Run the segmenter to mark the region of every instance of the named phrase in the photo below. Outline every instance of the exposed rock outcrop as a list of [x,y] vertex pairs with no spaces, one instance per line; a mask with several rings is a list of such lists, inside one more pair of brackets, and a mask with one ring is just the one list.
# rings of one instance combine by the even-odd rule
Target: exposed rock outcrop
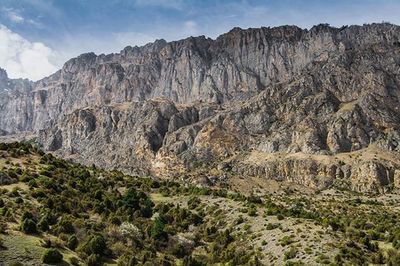
[[[347,180],[352,189],[360,191],[375,191],[396,182],[399,162],[378,154],[379,161],[367,159],[358,161],[348,160],[343,162],[333,159],[338,155],[367,151],[373,144],[383,153],[390,152],[396,159],[400,148],[399,128],[400,124],[400,27],[388,23],[337,28],[321,25],[305,30],[292,26],[243,30],[236,28],[214,40],[203,37],[193,37],[170,43],[160,40],[142,47],[127,47],[119,53],[107,55],[84,54],[67,62],[60,71],[36,83],[20,80],[9,80],[0,70],[0,134],[7,134],[28,131],[39,132],[39,141],[45,149],[88,163],[138,173],[174,176],[205,163],[213,167],[222,161],[231,160],[231,172],[285,180],[317,188],[327,187],[337,179]],[[260,166],[246,163],[246,155],[253,152],[277,157]],[[298,159],[283,157],[279,159],[278,154],[308,154],[315,157]],[[328,164],[319,162],[315,156],[325,156],[332,159]]]

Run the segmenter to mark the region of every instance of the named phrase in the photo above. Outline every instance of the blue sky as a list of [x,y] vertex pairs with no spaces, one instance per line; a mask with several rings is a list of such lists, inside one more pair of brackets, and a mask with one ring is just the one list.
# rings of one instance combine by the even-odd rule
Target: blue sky
[[84,52],[93,51],[99,53],[118,52],[128,45],[141,45],[159,38],[163,38],[169,41],[191,36],[204,35],[214,38],[236,26],[243,28],[289,24],[307,28],[319,23],[329,23],[335,26],[387,21],[400,25],[400,0],[294,0],[197,0],[31,0],[0,0],[0,66],[6,69],[11,77],[25,77],[36,80],[55,71],[68,59]]

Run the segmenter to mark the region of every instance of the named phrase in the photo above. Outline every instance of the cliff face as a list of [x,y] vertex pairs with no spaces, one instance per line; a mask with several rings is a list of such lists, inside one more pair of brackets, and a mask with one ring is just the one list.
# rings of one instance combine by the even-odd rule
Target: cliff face
[[[204,163],[212,168],[224,161],[235,174],[252,175],[287,180],[315,187],[327,186],[337,180],[347,180],[355,191],[375,190],[395,182],[396,172],[400,165],[397,155],[400,148],[399,122],[400,27],[388,24],[371,25],[336,28],[320,25],[308,30],[290,26],[242,30],[237,28],[213,40],[199,37],[168,43],[162,40],[142,47],[127,47],[118,54],[104,55],[84,54],[67,62],[59,72],[34,84],[26,81],[11,81],[0,74],[0,111],[0,129],[7,133],[26,131],[39,131],[39,141],[47,149],[84,162],[132,172],[177,176]],[[324,156],[330,161],[320,160],[316,156]],[[256,161],[252,156],[255,151],[258,155]],[[342,161],[336,158],[346,155]],[[357,160],[348,156],[360,156]],[[292,159],[293,154],[302,155]],[[227,171],[221,168],[221,174]]]
[[32,127],[33,115],[32,94],[31,94],[33,83],[27,80],[20,79],[12,80],[8,78],[6,71],[0,68],[0,135],[6,135],[6,134],[24,131],[31,131]]

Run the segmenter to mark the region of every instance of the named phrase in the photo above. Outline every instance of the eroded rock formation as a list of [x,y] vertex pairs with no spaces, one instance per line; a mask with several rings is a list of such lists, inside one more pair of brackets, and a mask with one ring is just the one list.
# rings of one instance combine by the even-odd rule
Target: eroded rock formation
[[[160,40],[142,47],[128,47],[117,54],[104,55],[86,54],[70,60],[56,74],[34,83],[24,80],[9,80],[4,72],[0,70],[0,134],[9,134],[24,131],[38,132],[38,140],[45,149],[86,163],[138,173],[155,174],[161,176],[177,176],[202,164],[215,169],[220,162],[226,162],[232,174],[251,175],[294,182],[316,188],[324,188],[340,180],[347,181],[352,189],[360,191],[375,191],[397,182],[400,163],[398,156],[400,141],[399,129],[400,123],[400,27],[388,23],[337,28],[321,25],[305,30],[292,26],[243,30],[236,28],[214,40],[203,37],[194,37],[170,43]],[[219,167],[221,173],[229,170]],[[355,161],[351,156],[361,156]]]

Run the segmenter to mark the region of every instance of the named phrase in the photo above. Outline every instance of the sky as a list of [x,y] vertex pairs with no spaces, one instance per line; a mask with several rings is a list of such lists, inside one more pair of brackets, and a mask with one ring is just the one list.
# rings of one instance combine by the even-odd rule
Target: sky
[[0,67],[6,69],[10,78],[28,78],[36,81],[55,72],[69,59],[85,52],[106,53],[118,52],[128,45],[143,45],[156,39],[171,41],[193,36],[204,35],[213,39],[235,27],[245,28],[267,26],[296,25],[306,29],[320,23],[328,23],[335,26],[370,23],[385,21],[400,25],[400,0],[254,0],[0,0]]

